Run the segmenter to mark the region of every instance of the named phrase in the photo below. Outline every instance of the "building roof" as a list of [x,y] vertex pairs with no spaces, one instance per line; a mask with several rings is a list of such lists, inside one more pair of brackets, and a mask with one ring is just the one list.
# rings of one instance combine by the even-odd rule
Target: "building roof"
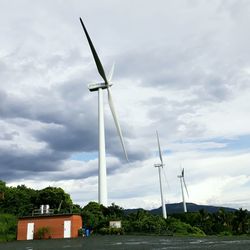
[[80,214],[76,213],[65,213],[63,214],[43,214],[37,215],[31,216],[33,215],[19,217],[18,219],[20,220],[25,219],[31,219],[42,218],[61,217],[70,217],[74,215],[81,216]]

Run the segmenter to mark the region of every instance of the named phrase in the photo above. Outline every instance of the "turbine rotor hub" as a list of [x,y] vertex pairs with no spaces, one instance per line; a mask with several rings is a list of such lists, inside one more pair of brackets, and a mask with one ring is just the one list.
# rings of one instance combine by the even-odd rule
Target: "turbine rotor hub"
[[100,88],[105,89],[108,87],[112,86],[113,85],[109,83],[108,85],[104,82],[100,83],[96,83],[88,84],[88,88],[92,93],[92,91],[96,91]]
[[154,164],[154,167],[163,167],[165,165],[163,164]]

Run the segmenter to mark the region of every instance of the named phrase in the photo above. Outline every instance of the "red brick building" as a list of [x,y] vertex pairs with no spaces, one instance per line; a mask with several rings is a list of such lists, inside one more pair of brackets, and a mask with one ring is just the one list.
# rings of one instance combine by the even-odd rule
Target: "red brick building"
[[18,223],[17,236],[17,240],[32,240],[38,238],[38,230],[46,227],[49,231],[45,233],[44,238],[74,238],[78,237],[78,231],[82,226],[82,219],[80,215],[70,214],[63,214],[59,215],[44,215],[25,217],[19,218]]

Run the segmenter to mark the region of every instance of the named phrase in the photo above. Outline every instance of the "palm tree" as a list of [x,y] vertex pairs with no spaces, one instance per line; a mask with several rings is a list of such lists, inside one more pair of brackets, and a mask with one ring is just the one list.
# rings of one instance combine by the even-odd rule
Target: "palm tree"
[[233,224],[233,230],[238,234],[243,234],[247,233],[248,229],[248,211],[241,208],[239,210],[235,211],[234,215]]

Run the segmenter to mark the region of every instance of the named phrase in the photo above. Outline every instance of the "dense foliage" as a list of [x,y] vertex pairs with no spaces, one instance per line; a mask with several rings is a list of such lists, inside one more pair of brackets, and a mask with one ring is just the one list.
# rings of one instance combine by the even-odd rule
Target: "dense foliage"
[[165,220],[161,215],[154,215],[142,209],[129,214],[124,214],[124,209],[114,204],[107,208],[95,202],[91,202],[83,208],[82,215],[85,227],[93,229],[97,233],[101,233],[105,232],[110,233],[108,226],[109,221],[114,220],[122,220],[122,232],[131,234],[136,233],[145,234],[143,233],[152,234],[175,235],[191,235],[195,236],[210,235],[235,235],[250,234],[250,213],[246,210],[240,209],[233,212],[227,212],[223,209],[219,209],[219,211],[215,213],[209,213],[204,210],[200,210],[199,212],[174,214],[170,216]]
[[15,239],[16,237],[16,233],[17,219],[15,215],[9,214],[0,214],[0,242],[3,241],[10,241]]
[[62,188],[52,187],[48,187],[44,189],[40,190],[36,190],[28,188],[24,185],[20,185],[16,187],[7,187],[3,181],[0,181],[0,192],[4,195],[0,200],[0,213],[8,213],[13,214],[17,216],[26,216],[31,214],[34,209],[39,209],[40,205],[44,204],[49,204],[51,209],[53,209],[57,211],[60,206],[60,212],[70,212],[78,205],[74,206],[69,194],[65,193]]
[[[69,194],[65,193],[63,189],[54,187],[50,187],[40,190],[35,190],[22,185],[15,187],[7,187],[3,181],[0,181],[0,241],[5,241],[15,239],[16,235],[17,221],[17,217],[30,215],[34,209],[39,209],[41,204],[49,204],[50,208],[54,209],[54,213],[81,213],[83,220],[83,227],[89,229],[92,233],[109,234],[142,234],[175,235],[191,235],[195,236],[212,235],[231,235],[250,234],[250,213],[246,210],[240,209],[233,212],[227,212],[222,209],[215,213],[209,213],[204,210],[193,213],[182,213],[174,214],[165,219],[160,215],[156,215],[142,209],[137,210],[128,214],[120,207],[114,204],[108,207],[105,207],[95,202],[91,202],[82,208],[78,205],[73,203]],[[122,221],[122,229],[110,228],[109,221]],[[39,237],[42,238],[46,231],[41,228]]]
[[[198,228],[190,225],[183,222],[178,219],[172,218],[166,220],[161,216],[152,214],[145,210],[141,209],[134,213],[131,213],[127,215],[124,213],[124,209],[114,204],[108,207],[107,208],[94,202],[90,202],[88,205],[83,208],[82,214],[84,227],[89,228],[95,233],[108,234],[145,234],[172,235],[190,235],[201,236],[206,235]],[[122,229],[118,230],[109,228],[109,221],[113,220],[122,220]]]
[[208,235],[231,235],[250,234],[250,215],[248,211],[240,208],[234,212],[227,212],[223,209],[219,209],[219,211],[215,213],[209,213],[203,210],[201,210],[197,213],[176,214],[172,216],[179,219],[182,221],[194,226],[198,227],[204,231]]

